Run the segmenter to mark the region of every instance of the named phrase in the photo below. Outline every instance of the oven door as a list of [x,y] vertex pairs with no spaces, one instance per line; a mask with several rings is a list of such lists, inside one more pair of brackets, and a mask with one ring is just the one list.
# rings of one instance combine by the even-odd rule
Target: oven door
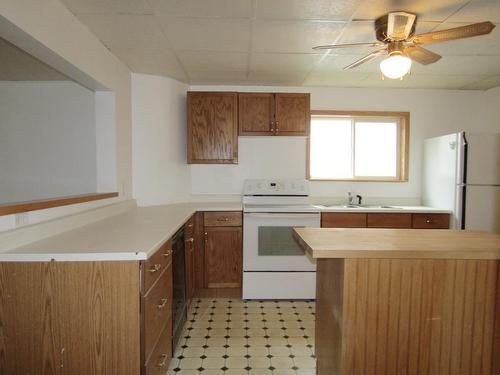
[[304,252],[296,242],[293,237],[293,228],[302,227],[320,227],[320,213],[244,213],[243,254],[243,261],[244,271],[316,271],[316,263],[304,254]]

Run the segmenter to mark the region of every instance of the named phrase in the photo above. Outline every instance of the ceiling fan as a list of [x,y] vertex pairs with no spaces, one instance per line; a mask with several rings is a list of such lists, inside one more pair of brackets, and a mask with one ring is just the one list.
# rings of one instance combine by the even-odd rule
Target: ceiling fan
[[326,45],[312,47],[315,50],[362,47],[383,47],[344,67],[345,70],[354,68],[379,56],[388,55],[380,64],[380,68],[384,76],[392,79],[401,78],[410,71],[412,60],[424,65],[434,63],[439,60],[441,56],[420,46],[426,44],[435,43],[489,34],[496,26],[490,22],[482,22],[454,28],[415,35],[415,30],[417,15],[405,12],[391,12],[379,18],[375,22],[376,42]]

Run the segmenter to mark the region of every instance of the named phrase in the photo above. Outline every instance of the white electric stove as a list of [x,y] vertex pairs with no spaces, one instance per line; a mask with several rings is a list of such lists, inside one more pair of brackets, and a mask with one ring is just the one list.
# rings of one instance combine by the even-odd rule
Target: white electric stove
[[315,299],[316,264],[306,256],[293,238],[293,228],[300,227],[320,227],[320,212],[316,206],[309,204],[309,184],[307,180],[247,180],[244,185],[243,198],[244,219],[243,224],[243,299]]

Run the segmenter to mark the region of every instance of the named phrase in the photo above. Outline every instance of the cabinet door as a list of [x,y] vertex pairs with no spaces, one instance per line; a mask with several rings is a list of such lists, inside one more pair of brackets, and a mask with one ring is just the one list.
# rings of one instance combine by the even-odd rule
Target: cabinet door
[[211,163],[217,163],[221,164],[232,163],[237,163],[237,94],[228,92],[213,93],[201,92],[189,92],[187,109],[188,113],[188,163],[198,164]]
[[310,119],[310,95],[307,93],[277,93],[275,96],[275,135],[308,135]]
[[205,285],[209,288],[236,288],[241,287],[242,279],[242,227],[207,227],[205,230]]
[[366,213],[321,213],[321,227],[326,228],[363,228],[367,226],[367,217]]
[[412,218],[412,214],[408,213],[368,213],[367,216],[367,228],[411,228]]
[[274,135],[274,94],[270,93],[239,93],[238,96],[239,114],[239,135]]

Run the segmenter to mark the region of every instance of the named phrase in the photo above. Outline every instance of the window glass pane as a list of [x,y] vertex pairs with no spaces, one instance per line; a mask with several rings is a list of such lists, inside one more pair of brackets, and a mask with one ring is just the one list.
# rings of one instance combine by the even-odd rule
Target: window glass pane
[[310,145],[310,174],[312,178],[321,179],[352,178],[352,127],[350,119],[330,118],[312,118],[311,122]]
[[361,121],[355,123],[355,176],[389,177],[397,177],[397,154],[398,124],[395,122],[365,122]]

